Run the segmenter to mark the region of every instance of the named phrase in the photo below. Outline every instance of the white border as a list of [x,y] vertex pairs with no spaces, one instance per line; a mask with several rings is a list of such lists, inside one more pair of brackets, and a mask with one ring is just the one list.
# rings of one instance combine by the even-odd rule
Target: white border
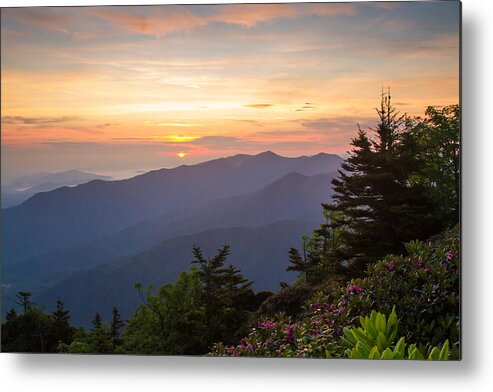
[[[463,11],[463,239],[463,361],[451,363],[351,361],[234,359],[167,357],[114,357],[0,354],[0,383],[2,391],[63,390],[90,392],[108,390],[121,392],[198,390],[203,391],[366,391],[488,391],[493,384],[491,357],[493,350],[492,313],[493,246],[489,244],[493,227],[491,187],[493,147],[493,124],[491,104],[493,54],[491,43],[493,39],[492,2],[483,0],[463,0]],[[0,6],[130,4],[165,4],[173,1],[123,1],[93,1],[87,0],[69,1],[0,0]],[[188,0],[181,3],[209,3],[213,1]],[[214,1],[221,4],[229,1]]]

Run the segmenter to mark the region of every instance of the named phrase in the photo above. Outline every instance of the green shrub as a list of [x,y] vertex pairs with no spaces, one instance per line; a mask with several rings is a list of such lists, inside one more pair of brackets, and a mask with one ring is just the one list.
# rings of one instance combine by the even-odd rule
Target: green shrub
[[[346,351],[347,357],[353,359],[424,359],[425,356],[414,343],[406,347],[405,338],[401,337],[394,346],[393,344],[397,336],[398,328],[398,324],[397,315],[394,307],[387,320],[385,315],[379,312],[372,311],[370,316],[360,318],[361,327],[344,328],[344,336],[340,339],[349,347]],[[428,360],[445,360],[449,359],[449,343],[447,339],[441,349],[437,347],[432,348],[428,356]]]
[[[442,350],[448,351],[450,360],[459,358],[459,289],[460,269],[458,228],[454,228],[435,241],[426,243],[414,241],[405,245],[409,253],[405,256],[388,255],[380,261],[368,267],[365,277],[334,288],[333,282],[328,281],[323,290],[315,294],[309,287],[285,289],[281,293],[289,298],[297,298],[311,294],[304,307],[295,312],[295,317],[280,314],[273,316],[272,309],[282,309],[279,303],[283,296],[273,295],[261,309],[270,311],[267,316],[260,316],[248,335],[238,346],[215,345],[211,355],[287,356],[306,357],[329,357],[342,358],[347,354],[340,338],[346,334],[344,328],[350,329],[362,323],[372,328],[372,316],[382,327],[382,316],[385,322],[385,334],[373,336],[375,340],[363,354],[368,355],[373,350],[372,357],[383,357],[418,359],[422,358],[441,359]],[[401,338],[395,345],[394,316],[389,316],[390,322],[382,315],[378,317],[371,312],[376,309],[385,314],[391,314],[394,307],[400,311],[399,330]],[[401,351],[405,341],[415,342],[407,346],[407,351]],[[301,306],[297,302],[295,308]]]
[[359,292],[345,292],[337,302],[337,306],[345,309],[348,322],[356,323],[360,315],[367,315],[375,308],[388,315],[394,306],[405,316],[401,318],[400,327],[401,333],[408,341],[413,341],[426,350],[441,343],[446,339],[453,343],[454,350],[457,354],[459,342],[459,304],[460,270],[458,229],[446,233],[442,239],[434,243],[412,242],[405,245],[410,255],[405,256],[388,255],[382,260],[368,267],[366,278],[353,280],[349,286],[361,288]]

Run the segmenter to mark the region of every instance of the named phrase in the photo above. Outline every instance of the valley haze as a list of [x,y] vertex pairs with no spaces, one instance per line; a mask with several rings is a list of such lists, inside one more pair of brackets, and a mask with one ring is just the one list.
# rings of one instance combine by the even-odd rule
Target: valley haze
[[[181,165],[172,169],[158,169],[124,180],[95,180],[72,187],[63,187],[37,194],[19,205],[2,210],[4,228],[2,254],[3,308],[12,306],[17,292],[29,287],[36,297],[39,304],[49,307],[62,297],[71,310],[74,322],[85,325],[95,311],[108,315],[113,305],[118,306],[127,317],[139,302],[139,295],[133,287],[137,281],[145,284],[174,281],[179,273],[190,268],[193,245],[201,244],[209,255],[226,243],[231,244],[233,262],[250,276],[258,290],[274,290],[281,281],[292,281],[294,274],[286,272],[288,249],[299,246],[301,236],[308,234],[321,223],[321,203],[330,201],[332,179],[336,176],[342,160],[338,155],[322,153],[292,158],[266,151],[255,155],[240,154],[191,165]],[[257,250],[247,252],[255,244]]]

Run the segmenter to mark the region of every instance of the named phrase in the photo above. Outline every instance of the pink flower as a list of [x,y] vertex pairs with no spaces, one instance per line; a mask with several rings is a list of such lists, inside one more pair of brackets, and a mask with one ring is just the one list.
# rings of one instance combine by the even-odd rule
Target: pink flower
[[288,341],[292,341],[293,339],[293,328],[294,327],[290,326],[284,331],[286,334],[286,340]]
[[257,322],[258,327],[268,329],[275,326],[275,324],[270,322],[271,321],[267,320],[263,323],[259,321],[258,324]]
[[395,269],[395,266],[393,262],[388,262],[387,265],[387,269],[391,271]]
[[451,252],[450,251],[447,255],[447,260],[449,260],[449,261],[455,258],[456,256],[457,255]]
[[349,284],[348,288],[348,292],[351,293],[359,293],[363,291],[363,288],[357,285]]

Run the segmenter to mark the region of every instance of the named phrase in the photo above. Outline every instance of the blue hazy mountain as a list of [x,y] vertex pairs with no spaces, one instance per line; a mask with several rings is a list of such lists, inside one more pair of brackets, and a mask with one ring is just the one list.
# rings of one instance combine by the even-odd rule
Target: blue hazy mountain
[[[65,187],[36,195],[19,206],[2,210],[3,226],[2,303],[4,310],[12,306],[16,291],[32,290],[38,304],[50,307],[59,299],[66,301],[79,324],[87,322],[86,317],[97,304],[110,304],[121,295],[115,304],[131,313],[136,303],[134,284],[138,281],[160,284],[173,281],[179,272],[188,269],[192,244],[200,244],[211,251],[225,243],[233,246],[233,262],[242,268],[258,289],[276,289],[279,280],[291,280],[285,270],[287,263],[287,252],[291,246],[298,246],[301,234],[309,234],[322,220],[321,202],[330,202],[332,192],[331,183],[342,160],[336,155],[320,154],[310,157],[287,158],[268,152],[253,156],[239,155],[194,165],[154,171],[127,180],[115,181],[94,181],[71,188]],[[155,249],[160,249],[162,258],[146,256],[159,254]],[[85,282],[83,290],[79,282]]]
[[152,284],[158,287],[165,283],[175,282],[180,272],[189,270],[193,259],[192,250],[193,245],[201,246],[206,256],[211,256],[224,244],[231,244],[231,254],[228,261],[241,269],[245,276],[255,281],[255,290],[278,289],[280,281],[292,282],[296,275],[285,271],[287,265],[288,251],[291,246],[299,247],[301,235],[310,233],[314,227],[314,223],[298,221],[283,221],[261,227],[214,229],[186,236],[181,236],[164,241],[143,252],[92,269],[79,272],[41,293],[35,293],[37,303],[52,307],[56,300],[63,298],[66,308],[71,309],[73,325],[88,325],[96,312],[100,312],[108,320],[113,306],[118,306],[124,318],[130,317],[140,302],[140,297],[134,287],[137,282],[147,285]]
[[332,192],[331,181],[337,173],[307,176],[296,173],[289,173],[258,191],[213,201],[200,208],[190,211],[187,217],[170,221],[163,216],[139,223],[117,233],[105,236],[86,244],[63,251],[41,254],[14,264],[6,264],[3,269],[3,281],[16,286],[23,284],[33,288],[47,285],[62,279],[74,271],[90,268],[117,258],[144,250],[160,241],[173,237],[200,232],[209,229],[231,227],[252,227],[265,225],[283,220],[301,220],[316,223],[320,221],[322,212],[321,203],[330,201]]
[[111,180],[111,177],[99,175],[78,170],[63,171],[65,172],[54,173],[42,172],[27,176],[20,177],[9,181],[1,185],[1,208],[8,208],[20,204],[28,199],[37,193],[50,191],[63,186],[73,186],[85,183],[96,179],[103,180]]
[[254,156],[242,154],[210,161],[191,166],[183,165],[173,169],[160,169],[125,180],[113,181],[96,180],[73,187],[62,187],[49,192],[38,193],[20,205],[2,210],[3,229],[2,248],[4,265],[15,263],[40,254],[73,248],[103,236],[115,233],[143,221],[158,217],[162,220],[170,222],[178,219],[214,200],[259,190],[290,172],[308,175],[331,173],[337,170],[342,160],[339,156],[322,153],[311,157],[286,158],[268,151]]

